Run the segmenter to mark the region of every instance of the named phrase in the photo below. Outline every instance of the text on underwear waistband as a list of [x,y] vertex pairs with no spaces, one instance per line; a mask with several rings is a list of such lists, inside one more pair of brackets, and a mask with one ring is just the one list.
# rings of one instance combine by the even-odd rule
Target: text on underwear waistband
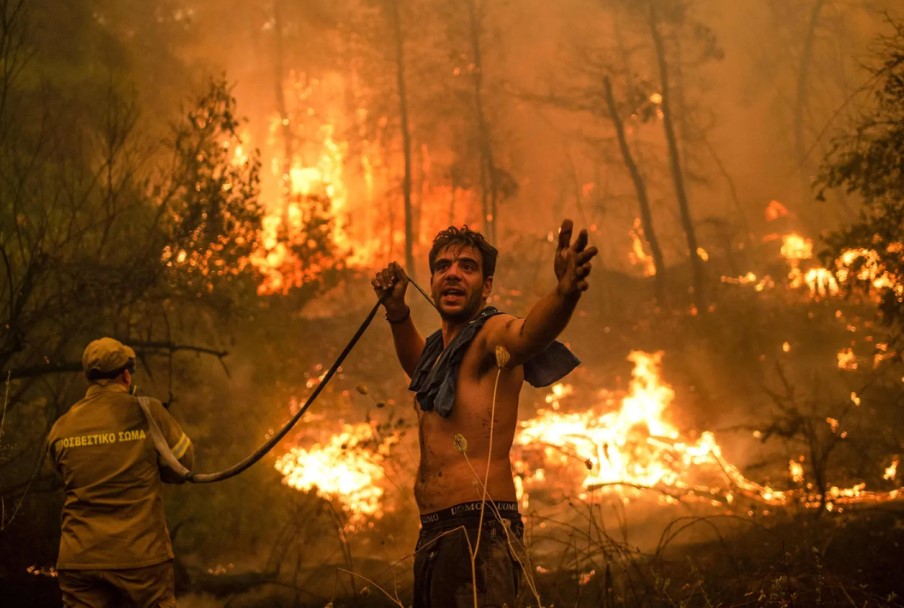
[[[421,526],[457,519],[467,519],[479,516],[483,501],[474,501],[457,505],[438,511],[421,515]],[[485,517],[492,519],[497,511],[501,517],[515,518],[519,516],[518,503],[513,501],[486,501]]]

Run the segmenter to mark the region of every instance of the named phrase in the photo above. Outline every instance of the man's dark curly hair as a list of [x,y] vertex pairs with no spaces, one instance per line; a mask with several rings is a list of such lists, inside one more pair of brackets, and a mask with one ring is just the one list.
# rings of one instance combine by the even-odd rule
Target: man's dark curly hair
[[432,276],[435,269],[435,263],[438,253],[449,245],[472,246],[481,253],[483,277],[486,278],[494,275],[498,250],[489,244],[481,233],[472,230],[465,224],[460,229],[453,226],[439,232],[434,239],[429,255],[429,267]]

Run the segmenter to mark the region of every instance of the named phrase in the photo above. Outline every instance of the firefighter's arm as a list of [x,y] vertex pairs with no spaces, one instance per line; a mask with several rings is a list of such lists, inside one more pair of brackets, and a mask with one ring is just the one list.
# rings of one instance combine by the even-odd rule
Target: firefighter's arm
[[48,478],[53,479],[54,487],[60,484],[62,477],[56,463],[56,454],[53,443],[55,441],[52,434],[47,437],[41,457],[41,461],[38,466],[37,475],[38,478]]
[[[173,457],[186,469],[190,471],[194,463],[194,451],[192,442],[172,415],[164,408],[160,402],[154,399],[148,399],[149,412],[154,419]],[[161,480],[167,483],[183,483],[185,479],[164,462],[160,461]]]

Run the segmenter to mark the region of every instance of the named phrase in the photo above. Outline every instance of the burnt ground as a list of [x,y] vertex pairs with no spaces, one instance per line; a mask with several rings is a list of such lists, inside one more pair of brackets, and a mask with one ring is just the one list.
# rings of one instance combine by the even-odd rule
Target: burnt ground
[[[811,513],[783,514],[767,522],[731,516],[677,518],[663,536],[669,538],[652,552],[638,553],[610,538],[597,539],[598,544],[583,551],[581,567],[539,568],[534,576],[543,606],[596,607],[716,607],[762,606],[767,607],[904,606],[904,503],[898,502],[858,507],[843,513]],[[331,564],[322,564],[310,570],[301,588],[288,583],[282,575],[238,574],[222,577],[193,577],[190,590],[179,593],[182,608],[212,608],[216,606],[286,608],[374,608],[395,605],[374,586],[363,581],[350,592],[348,584],[337,584],[348,575]],[[3,608],[60,606],[54,578],[31,574],[3,582],[2,604]],[[406,606],[410,592],[402,576],[397,595]],[[538,605],[525,593],[521,607]],[[363,569],[379,571],[381,564],[362,564]],[[700,538],[682,543],[681,536]],[[330,594],[329,588],[347,590]]]
[[779,606],[783,607],[850,606],[904,606],[904,562],[900,559],[904,548],[904,504],[899,502],[867,507],[843,514],[822,514],[804,513],[754,525],[731,518],[691,518],[675,524],[708,529],[709,540],[668,546],[653,554],[627,563],[603,565],[597,572],[596,581],[582,586],[575,584],[575,573],[556,572],[540,577],[539,584],[545,591],[544,604],[559,606]]

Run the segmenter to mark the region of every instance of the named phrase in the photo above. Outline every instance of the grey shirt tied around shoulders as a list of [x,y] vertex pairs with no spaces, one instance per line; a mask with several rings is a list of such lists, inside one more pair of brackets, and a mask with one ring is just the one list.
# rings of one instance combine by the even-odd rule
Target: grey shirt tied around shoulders
[[[429,336],[411,379],[409,390],[415,391],[420,408],[424,411],[434,411],[444,418],[451,414],[455,398],[455,388],[459,366],[468,346],[487,320],[501,311],[491,306],[483,309],[478,317],[468,323],[445,349],[441,329]],[[580,360],[559,341],[553,341],[545,351],[529,359],[524,365],[525,380],[535,387],[545,387],[562,378],[580,364]]]

